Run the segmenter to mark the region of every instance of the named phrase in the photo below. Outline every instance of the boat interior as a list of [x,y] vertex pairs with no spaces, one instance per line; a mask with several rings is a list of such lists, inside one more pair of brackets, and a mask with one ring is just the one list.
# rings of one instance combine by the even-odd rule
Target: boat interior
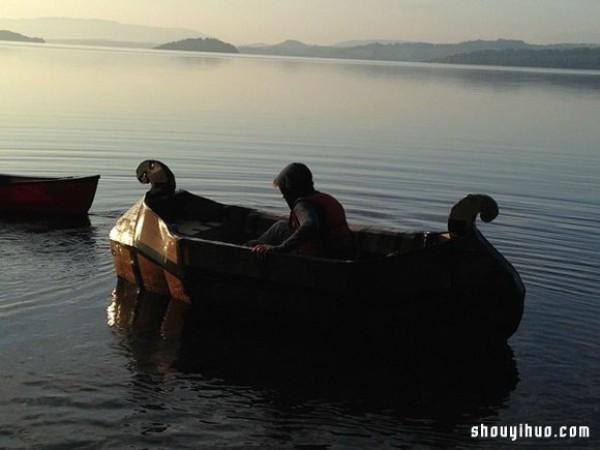
[[[278,220],[287,219],[281,216],[243,207],[226,205],[183,191],[178,191],[168,200],[146,198],[146,203],[165,221],[172,232],[185,237],[240,245],[257,238]],[[366,226],[351,226],[357,246],[357,259],[363,260],[401,254],[440,244],[449,240],[448,233],[424,232],[407,233]]]

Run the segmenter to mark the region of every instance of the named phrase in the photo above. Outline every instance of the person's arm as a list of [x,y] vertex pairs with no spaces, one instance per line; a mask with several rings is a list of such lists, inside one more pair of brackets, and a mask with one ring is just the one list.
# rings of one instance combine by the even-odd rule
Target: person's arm
[[282,243],[278,245],[273,245],[262,243],[253,247],[252,252],[260,258],[264,258],[267,253],[273,252],[282,253],[294,250],[304,243],[317,237],[319,232],[319,222],[318,215],[313,204],[308,201],[298,201],[294,207],[294,212],[300,224],[299,228],[287,239]]
[[294,205],[294,212],[299,222],[299,228],[287,239],[283,243],[273,247],[272,250],[276,252],[288,252],[296,249],[303,244],[318,237],[319,229],[319,220],[317,212],[313,204],[309,201],[301,200]]

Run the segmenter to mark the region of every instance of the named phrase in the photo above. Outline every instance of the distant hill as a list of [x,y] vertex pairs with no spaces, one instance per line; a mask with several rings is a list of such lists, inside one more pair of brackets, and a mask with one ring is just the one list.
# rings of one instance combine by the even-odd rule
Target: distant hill
[[370,60],[421,62],[436,62],[470,64],[487,64],[547,67],[596,68],[593,49],[600,46],[587,46],[591,52],[582,51],[586,46],[573,44],[535,45],[519,40],[498,39],[493,41],[485,40],[466,41],[454,44],[437,44],[418,42],[396,42],[392,43],[374,42],[356,45],[316,46],[290,40],[274,45],[266,46],[249,46],[239,47],[240,53],[288,56],[334,58]]
[[368,40],[352,40],[337,42],[331,46],[338,47],[351,47],[362,46],[375,43],[385,44],[389,44],[408,43],[408,41],[398,40],[391,40],[372,39]]
[[600,70],[600,48],[579,47],[568,49],[557,49],[557,48],[533,50],[529,49],[511,49],[491,51],[492,50],[480,51],[455,55],[439,59],[433,62],[461,64],[532,67],[551,68],[561,68],[595,70]]
[[38,38],[33,38],[17,33],[6,30],[0,30],[0,40],[7,41],[29,42],[38,43],[45,43],[44,39]]
[[238,49],[234,46],[214,38],[191,38],[165,44],[155,47],[156,49],[169,50],[191,51],[208,52],[231,53],[239,53]]
[[179,40],[190,37],[206,37],[206,35],[195,30],[182,28],[170,28],[120,23],[115,21],[94,19],[78,19],[54,17],[32,19],[20,19],[16,20],[0,18],[0,29],[9,29],[25,35],[43,36],[47,42],[54,42],[78,44],[101,43],[101,45],[119,45],[128,46],[132,44],[138,47],[151,48],[162,43]]
[[[288,40],[274,45],[256,44],[238,47],[207,36],[195,30],[127,24],[106,20],[47,17],[47,18],[13,20],[0,18],[0,30],[12,30],[0,32],[0,40],[27,42],[43,42],[68,44],[160,49],[300,57],[390,61],[423,62],[533,67],[588,69],[600,70],[600,45],[586,44],[567,44],[535,45],[519,40],[502,39],[494,40],[476,40],[457,43],[440,44],[384,40],[360,40],[340,42],[330,46],[312,45],[295,40]],[[44,35],[44,39],[27,37]]]
[[426,62],[435,59],[457,54],[480,50],[497,50],[509,48],[526,48],[531,46],[522,41],[500,39],[493,41],[469,41],[456,44],[437,44],[417,42],[370,42],[365,44],[325,46],[308,45],[298,41],[289,40],[275,45],[261,47],[257,46],[239,48],[241,53],[313,57],[378,60]]

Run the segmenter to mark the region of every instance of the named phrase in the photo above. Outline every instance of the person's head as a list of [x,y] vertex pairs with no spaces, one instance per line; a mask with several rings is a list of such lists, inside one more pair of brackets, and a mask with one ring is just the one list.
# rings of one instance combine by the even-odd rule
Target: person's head
[[289,206],[292,207],[298,198],[309,195],[314,192],[314,185],[311,171],[305,164],[296,162],[288,165],[276,176],[272,184],[279,189]]

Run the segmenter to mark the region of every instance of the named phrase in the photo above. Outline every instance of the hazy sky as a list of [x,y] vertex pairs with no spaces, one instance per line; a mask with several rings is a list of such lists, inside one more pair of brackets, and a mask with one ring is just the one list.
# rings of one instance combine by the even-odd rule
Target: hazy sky
[[505,38],[522,39],[532,43],[579,42],[600,42],[600,0],[51,0],[0,0],[0,18],[16,19],[55,16],[77,18],[99,18],[134,24],[191,28],[237,45],[260,42],[275,43],[288,39],[295,39],[312,44],[326,44],[355,39],[387,39],[434,42],[455,42],[464,40]]

